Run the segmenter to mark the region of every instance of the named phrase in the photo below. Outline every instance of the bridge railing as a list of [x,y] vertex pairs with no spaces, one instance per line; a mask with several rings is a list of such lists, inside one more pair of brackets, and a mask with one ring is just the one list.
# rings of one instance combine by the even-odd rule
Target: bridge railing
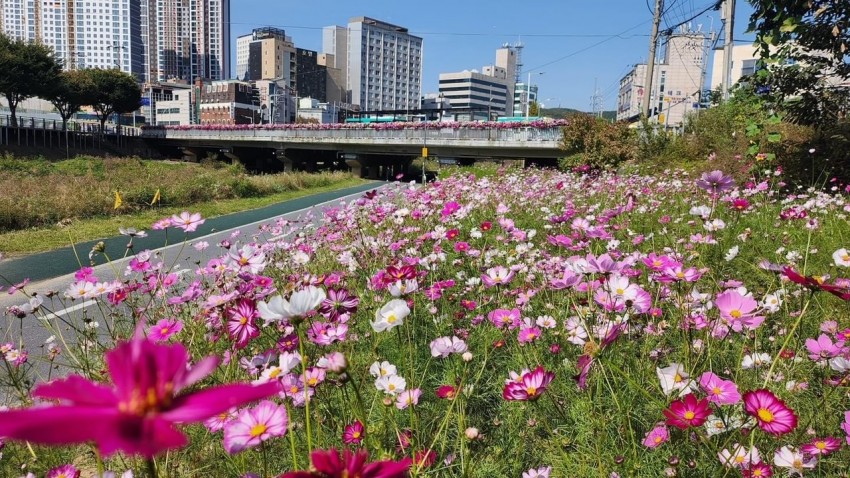
[[311,130],[276,130],[258,129],[218,130],[190,129],[182,130],[160,129],[143,130],[143,136],[154,138],[164,138],[187,139],[193,138],[248,139],[275,141],[298,140],[339,140],[350,141],[363,140],[401,142],[437,141],[444,140],[461,142],[466,141],[518,142],[558,142],[562,137],[561,129],[557,127],[547,128],[537,128],[530,127],[506,129],[470,129],[464,128],[387,130],[367,129]]
[[[38,117],[16,116],[17,126],[12,126],[11,115],[0,115],[0,127],[12,127],[30,129],[48,130],[51,131],[62,130],[63,125],[61,119]],[[93,133],[99,133],[100,127],[99,123],[95,122],[85,122],[69,120],[67,126],[68,132]],[[140,136],[142,129],[139,127],[120,125],[120,135],[125,136]],[[114,125],[106,125],[108,135],[117,133]]]

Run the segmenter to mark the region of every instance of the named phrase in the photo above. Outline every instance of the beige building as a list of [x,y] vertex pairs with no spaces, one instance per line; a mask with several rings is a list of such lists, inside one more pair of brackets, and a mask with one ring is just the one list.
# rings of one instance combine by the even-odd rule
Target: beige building
[[296,50],[291,37],[287,36],[284,30],[270,27],[254,29],[251,34],[241,36],[237,38],[237,60],[236,69],[237,79],[242,81],[273,80],[281,81],[292,89],[296,89],[296,71],[297,65]]
[[[757,67],[758,55],[758,48],[753,45],[738,45],[733,47],[732,52],[732,61],[730,79],[730,86],[736,84],[742,77],[751,75],[755,73]],[[722,84],[724,59],[724,51],[721,49],[714,51],[710,87],[713,90],[720,88]]]
[[650,122],[672,127],[680,126],[688,114],[698,109],[702,87],[705,63],[706,36],[701,33],[686,32],[672,35],[667,38],[663,60],[655,64],[652,87],[648,89],[644,86],[647,64],[638,64],[621,79],[618,97],[617,120],[635,120],[640,116],[642,103],[645,95],[650,94]]

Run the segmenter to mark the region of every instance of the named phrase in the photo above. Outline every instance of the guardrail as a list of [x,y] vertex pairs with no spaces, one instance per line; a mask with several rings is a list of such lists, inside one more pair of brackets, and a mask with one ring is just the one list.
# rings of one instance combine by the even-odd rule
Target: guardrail
[[498,128],[486,129],[456,128],[434,129],[379,130],[375,129],[301,130],[296,129],[284,130],[254,129],[226,130],[180,129],[145,129],[142,133],[142,137],[168,139],[226,139],[281,141],[293,140],[301,142],[306,140],[343,141],[349,142],[359,140],[405,142],[440,141],[530,142],[557,143],[562,139],[561,127],[543,128],[527,127],[507,129]]
[[[4,127],[24,129],[34,129],[54,131],[62,131],[62,121],[57,119],[51,119],[21,116],[17,116],[17,126],[13,125],[11,119],[11,115],[0,115],[0,127]],[[93,122],[82,122],[70,120],[67,126],[69,132],[86,133],[91,133],[96,134],[100,132],[100,127],[99,123]],[[136,127],[123,125],[119,126],[117,132],[115,125],[107,125],[105,134],[119,134],[122,136],[142,136],[142,128]]]

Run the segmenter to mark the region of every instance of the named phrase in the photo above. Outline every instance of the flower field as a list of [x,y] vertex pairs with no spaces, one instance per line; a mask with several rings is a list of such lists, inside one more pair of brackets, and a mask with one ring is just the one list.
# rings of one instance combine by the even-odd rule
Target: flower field
[[[50,294],[19,283],[8,291],[21,296],[21,306],[7,311],[8,324],[37,323],[54,334],[47,344],[28,344],[7,333],[2,381],[10,408],[0,413],[3,476],[32,476],[286,477],[471,477],[846,476],[850,457],[850,241],[848,225],[850,202],[843,190],[786,190],[780,171],[767,170],[741,184],[719,171],[698,175],[668,170],[651,175],[595,175],[533,170],[500,170],[488,178],[459,174],[421,188],[396,183],[325,211],[314,227],[273,221],[255,238],[237,234],[221,244],[188,244],[209,255],[199,265],[165,264],[153,253],[139,251],[115,281],[82,268],[67,289]],[[97,300],[101,314],[95,323],[64,323],[47,317],[53,311],[86,300]],[[153,227],[192,230],[204,219],[188,212],[158,221]],[[46,363],[73,374],[44,384],[36,376]],[[194,273],[176,274],[181,267],[195,267]]]

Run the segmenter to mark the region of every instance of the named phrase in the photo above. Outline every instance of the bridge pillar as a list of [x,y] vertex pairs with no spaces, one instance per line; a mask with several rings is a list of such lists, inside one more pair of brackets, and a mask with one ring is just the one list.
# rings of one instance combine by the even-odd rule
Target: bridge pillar
[[359,159],[346,159],[345,164],[350,168],[351,174],[356,177],[361,178],[363,173],[362,169],[362,165]]
[[194,162],[198,162],[202,159],[204,152],[202,149],[186,147],[181,147],[180,152],[182,153],[182,157],[183,161]]

